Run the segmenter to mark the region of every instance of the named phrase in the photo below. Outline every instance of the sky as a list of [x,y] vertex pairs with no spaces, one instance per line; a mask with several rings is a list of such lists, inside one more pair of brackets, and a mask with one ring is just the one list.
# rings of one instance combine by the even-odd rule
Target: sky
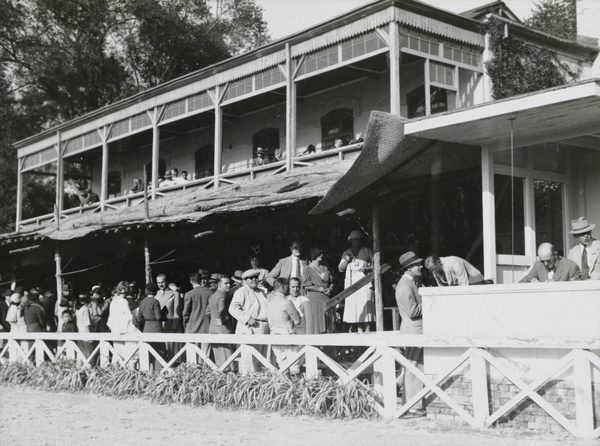
[[[325,21],[368,3],[373,0],[255,0],[263,7],[264,16],[268,23],[270,35],[275,39],[281,38]],[[424,3],[454,12],[461,12],[490,3],[493,0],[420,0]],[[512,11],[522,19],[528,17],[534,5],[534,0],[505,0],[505,2]]]

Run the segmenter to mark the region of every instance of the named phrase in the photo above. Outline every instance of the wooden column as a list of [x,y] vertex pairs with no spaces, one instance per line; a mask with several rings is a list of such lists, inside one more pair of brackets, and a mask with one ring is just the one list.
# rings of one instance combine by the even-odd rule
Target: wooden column
[[375,296],[376,318],[376,331],[384,331],[383,302],[381,272],[381,257],[380,210],[379,202],[375,201],[372,208],[372,219],[373,245],[373,252],[374,290]]
[[400,42],[399,27],[398,22],[392,21],[389,25],[389,50],[390,64],[390,113],[399,116],[401,115],[400,68],[401,63]]
[[482,209],[483,235],[484,267],[484,274],[485,278],[496,280],[496,247],[495,242],[496,238],[495,229],[495,208],[494,185],[494,169],[493,154],[488,147],[484,146],[481,150],[482,158]]
[[426,116],[429,116],[431,113],[431,98],[430,75],[430,59],[426,57],[424,65],[424,78],[425,100],[425,108]]
[[152,198],[153,200],[157,198],[157,193],[159,173],[160,149],[159,145],[160,143],[160,129],[158,126],[158,109],[156,106],[154,109],[153,129],[152,152],[152,179],[151,183],[152,187]]
[[100,198],[102,205],[102,209],[104,209],[104,203],[108,198],[108,166],[109,148],[107,140],[108,140],[108,127],[104,126],[103,130],[100,133],[102,140],[102,162],[101,185],[101,191]]
[[57,131],[57,161],[56,184],[56,203],[59,215],[63,210],[64,181],[63,149],[62,148],[61,134],[60,131]]
[[[483,102],[488,102],[493,100],[493,82],[486,69],[483,69]],[[493,53],[491,49],[491,37],[489,31],[485,35],[485,48],[484,48],[482,64],[485,68],[485,63],[491,61],[493,58]]]
[[289,43],[286,43],[286,75],[287,79],[286,84],[286,170],[288,171],[293,168],[293,160],[296,148],[296,106],[297,102],[296,89],[296,84],[294,80],[294,71],[293,60],[291,54],[291,48]]
[[23,176],[22,170],[24,163],[24,159],[18,159],[17,181],[16,202],[16,219],[15,232],[19,232],[20,228],[20,223],[22,219],[22,201],[23,197],[22,195],[23,187],[22,174]]
[[218,84],[215,88],[215,96],[214,100],[215,104],[215,122],[214,145],[214,187],[218,188],[220,184],[221,163],[222,145],[222,111],[221,107],[222,97],[222,87]]
[[144,233],[144,248],[145,270],[145,278],[146,284],[152,282],[152,271],[150,263],[150,256],[149,247],[148,232]]
[[56,276],[56,284],[57,298],[60,302],[62,295],[63,288],[62,273],[61,257],[58,243],[55,243],[55,249],[54,253]]

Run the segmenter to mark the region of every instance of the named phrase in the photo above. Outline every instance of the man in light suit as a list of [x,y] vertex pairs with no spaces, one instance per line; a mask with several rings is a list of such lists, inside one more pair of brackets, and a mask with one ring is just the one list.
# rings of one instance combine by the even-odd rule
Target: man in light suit
[[569,281],[581,280],[581,272],[578,266],[572,261],[559,255],[554,246],[549,243],[542,243],[538,249],[538,254],[539,260],[535,262],[528,274],[520,280],[520,283],[550,282]]
[[305,260],[300,259],[302,251],[302,244],[298,241],[293,241],[289,247],[291,252],[291,256],[280,259],[277,264],[266,277],[266,280],[272,287],[275,280],[279,278],[289,279],[293,277],[301,278],[304,269],[307,265]]
[[590,279],[595,280],[600,280],[600,242],[592,237],[591,231],[595,228],[595,224],[589,224],[585,216],[571,222],[572,226],[571,234],[580,242],[568,252],[568,258],[577,264],[581,271],[583,281],[584,280]]
[[[404,272],[396,287],[396,299],[400,315],[402,320],[400,330],[401,334],[423,334],[422,313],[422,300],[416,283],[421,277],[421,265],[422,259],[418,258],[414,252],[410,251],[400,256],[399,261],[401,270]],[[404,377],[404,387],[403,404],[409,400],[423,388],[423,382],[412,373],[406,370]],[[423,372],[423,348],[419,347],[405,347],[404,356],[416,367]],[[425,416],[424,401],[422,398],[407,414],[414,416]]]

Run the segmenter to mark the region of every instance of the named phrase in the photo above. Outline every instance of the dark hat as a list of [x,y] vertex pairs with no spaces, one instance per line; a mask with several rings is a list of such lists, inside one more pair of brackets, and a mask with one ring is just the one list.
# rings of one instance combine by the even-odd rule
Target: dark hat
[[146,293],[150,293],[153,294],[157,293],[159,289],[156,283],[151,282],[147,284],[145,288],[146,292]]
[[222,274],[216,273],[212,273],[210,277],[210,280],[213,281],[219,281],[223,276]]
[[401,269],[405,269],[412,265],[420,263],[423,259],[417,257],[415,253],[411,251],[408,251],[400,256],[399,260],[400,266]]
[[569,233],[575,235],[588,232],[595,228],[596,224],[589,224],[585,216],[583,216],[575,220],[572,220],[571,225],[572,223],[572,229]]
[[323,249],[314,247],[309,250],[309,257],[310,261],[313,261],[314,260],[325,252]]

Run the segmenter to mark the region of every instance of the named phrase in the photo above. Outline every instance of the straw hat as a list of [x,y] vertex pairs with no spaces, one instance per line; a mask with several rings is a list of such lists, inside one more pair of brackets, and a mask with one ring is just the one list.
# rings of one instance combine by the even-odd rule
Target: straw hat
[[400,266],[401,269],[405,269],[415,264],[420,264],[422,261],[422,259],[417,257],[415,253],[411,251],[408,251],[400,256],[399,260]]
[[588,232],[595,228],[596,224],[589,224],[586,218],[583,216],[575,220],[571,221],[572,229],[569,233],[575,235]]

